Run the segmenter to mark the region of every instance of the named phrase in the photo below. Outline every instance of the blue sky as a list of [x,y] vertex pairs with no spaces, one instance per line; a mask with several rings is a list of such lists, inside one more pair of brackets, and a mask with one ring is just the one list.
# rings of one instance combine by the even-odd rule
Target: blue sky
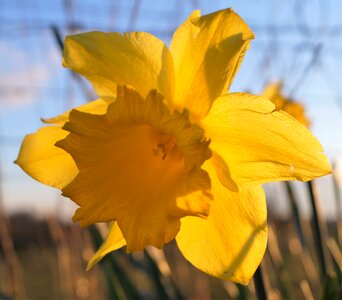
[[[79,86],[73,79],[69,72],[61,67],[61,58],[60,53],[50,29],[51,25],[57,26],[63,35],[70,33],[76,26],[78,31],[100,30],[107,31],[149,31],[168,43],[172,32],[186,17],[193,9],[201,9],[203,14],[231,6],[251,26],[256,36],[231,89],[233,91],[249,91],[260,94],[265,82],[283,79],[286,93],[287,91],[304,104],[313,123],[312,131],[320,140],[331,159],[338,160],[342,153],[342,22],[339,15],[342,10],[342,1],[256,0],[232,1],[188,0],[140,1],[135,19],[132,12],[136,1],[99,1],[91,0],[65,1],[50,0],[48,1],[18,0],[0,2],[0,157],[4,206],[7,211],[26,210],[37,213],[62,211],[64,215],[71,214],[73,207],[70,201],[60,197],[59,192],[38,183],[25,174],[11,162],[16,158],[21,141],[25,134],[36,131],[41,125],[40,118],[58,114],[70,107],[87,100]],[[333,211],[333,204],[326,204],[328,211]]]

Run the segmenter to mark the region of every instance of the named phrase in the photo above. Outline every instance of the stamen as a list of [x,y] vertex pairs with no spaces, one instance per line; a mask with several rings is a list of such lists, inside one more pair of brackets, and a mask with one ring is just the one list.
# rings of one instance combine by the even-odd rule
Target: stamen
[[159,141],[156,146],[152,151],[155,156],[157,156],[160,154],[162,154],[162,160],[166,160],[165,159],[169,152],[173,150],[176,146],[176,139],[172,136],[164,134]]

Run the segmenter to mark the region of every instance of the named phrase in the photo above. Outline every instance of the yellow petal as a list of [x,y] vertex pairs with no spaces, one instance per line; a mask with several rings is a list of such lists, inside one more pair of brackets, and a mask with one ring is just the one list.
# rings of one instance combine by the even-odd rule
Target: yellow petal
[[24,171],[35,179],[45,184],[58,188],[62,188],[74,179],[78,171],[76,166],[70,154],[59,148],[54,146],[55,143],[60,140],[65,138],[68,134],[68,132],[63,130],[58,126],[47,126],[41,128],[35,133],[27,135],[23,141],[17,160],[14,162],[19,165]]
[[210,180],[207,173],[199,168],[205,160],[209,158],[208,142],[203,138],[204,131],[196,125],[191,124],[186,113],[170,112],[164,103],[161,95],[152,90],[144,100],[135,90],[126,87],[118,90],[118,99],[109,106],[106,115],[94,115],[73,110],[70,114],[70,120],[63,128],[71,132],[67,138],[57,143],[58,146],[70,153],[78,166],[79,172],[75,179],[63,189],[63,194],[71,199],[80,206],[73,219],[82,225],[117,220],[127,243],[127,251],[139,251],[149,244],[160,248],[175,237],[180,225],[180,218],[186,215],[207,216],[210,205]]
[[[110,103],[115,101],[115,98],[111,98],[109,97],[105,99],[101,98],[97,98],[99,99],[84,104],[75,108],[79,111],[84,112],[88,112],[92,114],[102,114],[106,113],[107,108]],[[51,118],[46,118],[42,119],[43,122],[49,124],[63,124],[68,121],[71,110],[68,110],[62,114]]]
[[186,217],[181,220],[181,228],[176,238],[179,247],[186,259],[199,269],[211,275],[222,279],[229,280],[244,284],[247,284],[253,275],[263,256],[266,246],[267,240],[266,203],[264,193],[260,186],[256,186],[249,189],[238,192],[231,192],[222,185],[216,175],[210,160],[204,164],[204,169],[209,173],[212,184],[212,192],[214,199],[211,205],[210,213],[208,219],[204,219],[193,217]]
[[111,252],[116,250],[126,245],[126,242],[119,227],[116,222],[112,222],[110,226],[109,231],[105,240],[102,244],[101,246],[92,257],[89,261],[87,265],[87,271],[89,270],[96,264],[106,255]]
[[208,111],[213,101],[222,94],[228,91],[245,53],[249,46],[250,40],[254,38],[253,33],[240,17],[230,9],[226,9],[207,15],[200,17],[200,11],[194,11],[184,23],[178,28],[173,37],[171,45],[171,50],[174,60],[176,76],[176,81],[175,104],[180,107],[187,107],[193,114],[199,118],[203,117]]
[[133,86],[141,95],[146,96],[149,90],[156,89],[164,95],[167,101],[172,101],[173,96],[174,70],[172,58],[168,49],[164,43],[150,34],[141,32],[126,33],[122,35],[117,33],[89,32],[73,35],[66,37],[63,59],[63,65],[84,76],[92,83],[98,95],[105,98],[109,96],[115,96],[116,92],[116,84],[124,84]]
[[[15,162],[27,173],[35,179],[45,184],[58,188],[62,188],[68,184],[76,175],[78,171],[76,166],[70,155],[63,150],[55,146],[56,142],[63,139],[68,135],[67,131],[62,130],[61,126],[68,121],[71,109],[61,115],[47,119],[41,119],[48,124],[55,124],[60,126],[47,126],[40,129],[35,133],[26,136],[22,144],[18,158]],[[104,114],[106,111],[109,104],[115,100],[115,98],[110,98],[102,99],[100,98],[77,107],[78,111],[88,112],[95,114]]]
[[211,162],[214,167],[216,171],[216,173],[219,179],[224,186],[232,191],[233,191],[237,192],[239,190],[238,187],[234,181],[231,176],[231,173],[229,167],[222,157],[217,153],[215,152],[214,151],[211,160]]
[[206,131],[207,138],[211,138],[211,149],[219,154],[229,167],[228,179],[232,178],[239,187],[247,183],[257,184],[271,181],[286,180],[298,180],[305,181],[331,173],[327,158],[324,154],[322,147],[315,137],[300,123],[283,111],[274,111],[274,105],[265,98],[248,94],[234,93],[221,97],[215,101],[210,112],[204,120],[202,124]]
[[281,108],[283,110],[292,116],[298,121],[308,128],[308,126],[309,128],[311,123],[305,113],[305,109],[303,105],[301,103],[289,100],[287,100]]

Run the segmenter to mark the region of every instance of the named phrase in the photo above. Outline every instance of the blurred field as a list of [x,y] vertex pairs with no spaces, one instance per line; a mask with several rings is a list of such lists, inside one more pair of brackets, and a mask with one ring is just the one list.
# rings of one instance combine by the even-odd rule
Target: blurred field
[[[200,272],[185,261],[174,243],[167,245],[163,252],[154,248],[149,248],[144,252],[127,255],[123,249],[110,255],[90,271],[85,272],[86,262],[94,252],[93,244],[98,244],[101,231],[105,231],[105,226],[101,226],[98,231],[94,226],[89,230],[80,228],[77,224],[63,224],[52,216],[42,220],[38,220],[27,214],[17,214],[9,217],[3,217],[1,222],[0,283],[1,299],[165,299],[258,299],[253,281],[246,287],[215,279]],[[324,243],[328,273],[322,276],[315,244],[312,223],[301,220],[306,246],[301,245],[293,218],[286,220],[277,220],[270,216],[268,249],[262,263],[264,283],[269,299],[341,299],[341,251],[336,243],[338,231],[336,222],[324,223],[326,238]]]

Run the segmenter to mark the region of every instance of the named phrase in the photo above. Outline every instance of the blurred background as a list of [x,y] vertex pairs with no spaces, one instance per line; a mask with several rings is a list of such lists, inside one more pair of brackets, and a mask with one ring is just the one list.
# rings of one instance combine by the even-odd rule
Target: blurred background
[[[342,175],[342,2],[330,0],[231,0],[162,0],[158,1],[148,0],[0,0],[0,299],[162,299],[255,299],[261,295],[263,287],[268,299],[337,299],[341,296],[342,238],[342,208],[340,192]],[[279,183],[266,186],[270,226],[269,245],[261,269],[261,280],[252,281],[247,288],[210,278],[188,264],[172,243],[162,252],[151,249],[131,257],[119,251],[89,272],[85,272],[86,261],[100,242],[105,228],[80,229],[78,224],[71,224],[70,220],[76,207],[58,191],[36,182],[14,164],[23,136],[36,130],[42,125],[40,118],[54,116],[70,108],[96,98],[89,84],[62,67],[59,40],[72,33],[95,30],[106,31],[148,31],[169,44],[173,32],[186,18],[192,10],[199,9],[205,14],[231,6],[249,24],[256,36],[234,81],[231,91],[248,91],[260,95],[269,82],[283,81],[283,94],[303,104],[311,123],[311,130],[322,144],[334,168],[334,173],[310,184],[296,183]]]

